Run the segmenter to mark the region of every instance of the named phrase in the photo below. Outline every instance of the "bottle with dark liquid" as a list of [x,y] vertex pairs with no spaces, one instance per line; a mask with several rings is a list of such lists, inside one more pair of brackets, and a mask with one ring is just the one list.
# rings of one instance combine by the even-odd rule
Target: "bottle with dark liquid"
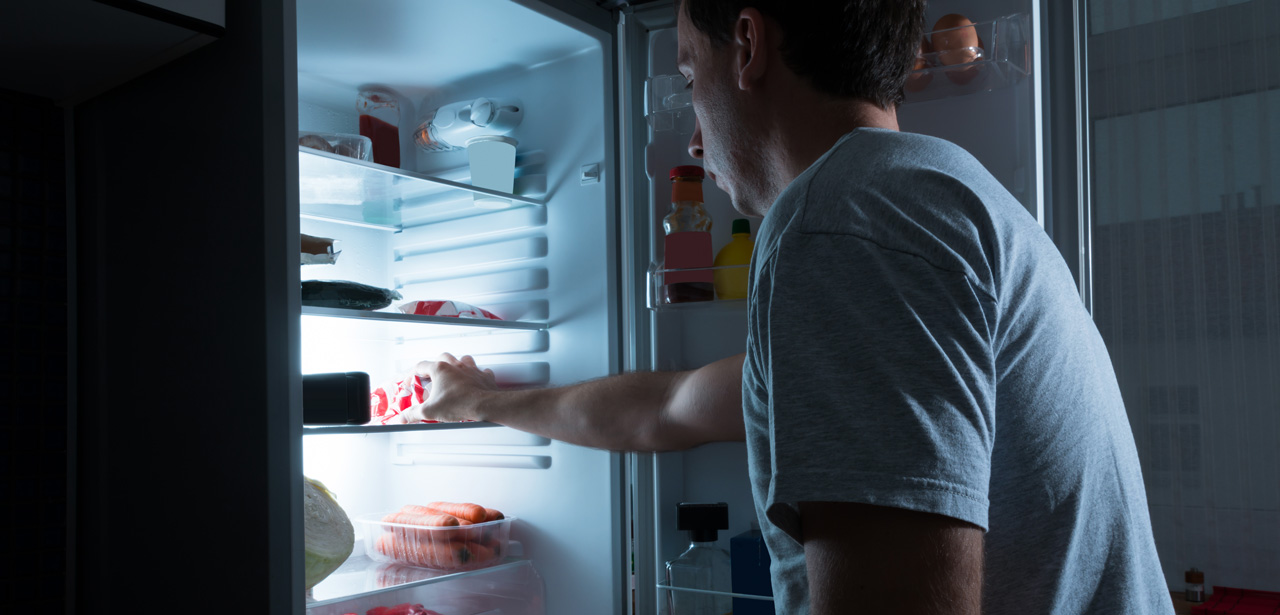
[[356,106],[358,114],[360,135],[368,138],[372,141],[373,159],[375,163],[396,168],[400,168],[399,108],[395,98],[391,93],[379,90],[362,90],[358,95]]
[[[709,269],[713,264],[713,258],[711,234],[712,220],[703,207],[702,181],[705,175],[701,166],[676,166],[669,172],[672,185],[672,203],[670,212],[663,218],[665,259],[661,299],[662,303],[679,303],[714,300],[713,272]],[[699,271],[671,271],[679,269],[694,269],[705,268]]]

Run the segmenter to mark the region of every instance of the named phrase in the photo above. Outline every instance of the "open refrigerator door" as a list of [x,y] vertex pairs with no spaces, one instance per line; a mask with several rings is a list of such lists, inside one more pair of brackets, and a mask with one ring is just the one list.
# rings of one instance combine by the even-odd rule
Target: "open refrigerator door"
[[[901,130],[934,136],[956,143],[974,155],[1044,226],[1042,110],[1037,33],[1040,27],[1039,4],[1025,0],[937,0],[928,4],[920,61],[910,76],[898,117]],[[634,10],[626,35],[633,39],[632,84],[643,89],[644,145],[636,148],[638,161],[643,161],[647,207],[640,207],[637,243],[649,256],[637,302],[650,318],[639,327],[650,344],[639,363],[653,369],[693,369],[746,350],[747,301],[721,288],[705,300],[674,302],[662,288],[677,276],[699,271],[716,281],[746,265],[677,268],[665,252],[663,219],[672,204],[672,167],[701,164],[686,151],[695,126],[690,93],[676,66],[676,16],[669,6]],[[715,599],[730,599],[734,612],[773,613],[768,582],[749,585],[747,564],[732,556],[735,578],[728,588],[684,587],[669,575],[666,563],[675,559],[691,545],[677,518],[678,504],[688,502],[728,504],[728,528],[707,546],[731,553],[759,544],[744,443],[713,443],[687,451],[638,456],[632,469],[637,559],[635,613],[679,613],[681,600],[720,605]],[[726,193],[703,181],[704,210],[711,216],[711,253],[721,254],[734,240],[733,220],[744,216],[735,211]],[[760,220],[748,221],[752,236]],[[814,296],[815,310],[824,298]]]
[[[368,373],[373,415],[343,424],[303,425],[303,474],[323,483],[355,525],[352,556],[308,591],[308,614],[420,612],[453,615],[617,612],[624,607],[622,457],[615,453],[578,447],[484,423],[404,423],[395,411],[423,395],[413,374],[416,363],[448,353],[473,356],[481,367],[493,369],[500,387],[555,385],[601,377],[621,370],[615,262],[616,201],[613,123],[612,16],[602,9],[560,11],[542,3],[483,0],[449,3],[385,0],[368,3],[322,0],[298,3],[299,228],[323,247],[302,270],[302,374]],[[459,507],[453,527],[388,516],[441,502],[478,505],[501,514],[500,520],[469,519]]]

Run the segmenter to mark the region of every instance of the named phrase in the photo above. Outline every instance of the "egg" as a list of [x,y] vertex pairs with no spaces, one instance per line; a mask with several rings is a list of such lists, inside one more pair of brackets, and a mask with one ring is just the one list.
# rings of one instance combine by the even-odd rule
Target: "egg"
[[944,65],[954,65],[975,61],[979,56],[977,49],[981,49],[982,45],[973,22],[963,15],[957,14],[949,14],[944,16],[935,23],[931,37],[931,42],[938,54],[938,61]]
[[[959,14],[947,14],[936,22],[930,38],[939,62],[943,65],[952,66],[968,64],[980,59],[984,48],[973,21]],[[964,66],[966,67],[949,69],[945,73],[948,79],[957,84],[962,85],[968,83],[978,76],[980,70],[978,66]]]
[[928,39],[923,37],[912,70],[913,71],[909,74],[904,87],[907,92],[918,92],[924,90],[932,80],[934,76],[929,72],[918,72],[930,67],[929,63],[927,59],[927,54],[932,53],[933,49]]

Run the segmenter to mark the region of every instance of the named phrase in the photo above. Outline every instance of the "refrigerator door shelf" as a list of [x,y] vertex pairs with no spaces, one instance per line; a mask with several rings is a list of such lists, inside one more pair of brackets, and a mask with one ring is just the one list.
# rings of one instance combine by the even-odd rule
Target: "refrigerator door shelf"
[[334,221],[397,231],[402,230],[402,209],[429,203],[433,208],[474,209],[473,195],[496,197],[511,202],[511,207],[523,205],[545,206],[546,178],[538,175],[517,177],[515,183],[515,194],[486,189],[458,181],[431,176],[299,146],[299,197],[302,217]]
[[774,597],[750,594],[717,591],[711,590],[673,586],[661,583],[656,586],[660,591],[667,592],[686,592],[729,597],[736,598],[757,600],[770,602],[774,602]]
[[[728,306],[745,307],[746,297],[723,298],[716,287],[725,279],[731,278],[745,288],[746,277],[749,273],[749,264],[734,265],[700,268],[662,268],[658,263],[652,263],[647,273],[648,277],[646,305],[650,310],[661,311],[676,309],[687,309],[710,306]],[[663,287],[670,274],[703,272],[710,275],[702,276],[713,281],[705,283],[713,293],[714,299],[679,302],[669,302]]]
[[[917,56],[926,66],[911,72],[905,85],[905,105],[1002,89],[1020,83],[1031,75],[1031,56],[1030,19],[1027,15],[1016,14],[968,26],[976,30],[981,47],[969,48],[975,59],[969,62],[947,65],[945,56],[959,51],[933,51]],[[933,39],[937,31],[925,35],[925,39]]]
[[471,571],[450,573],[375,561],[363,555],[353,555],[332,574],[312,589],[306,607],[306,615],[342,615],[346,613],[364,613],[378,606],[393,606],[406,603],[421,604],[426,608],[443,613],[477,613],[500,612],[506,614],[543,615],[544,583],[528,559],[508,558],[498,565]]

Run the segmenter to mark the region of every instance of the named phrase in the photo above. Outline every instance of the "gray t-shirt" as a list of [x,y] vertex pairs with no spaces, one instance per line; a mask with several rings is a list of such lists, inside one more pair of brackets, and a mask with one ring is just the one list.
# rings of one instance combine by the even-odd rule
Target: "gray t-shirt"
[[1136,449],[1108,353],[1055,246],[1026,210],[967,152],[943,140],[885,130],[858,129],[844,137],[781,193],[758,229],[752,266],[743,395],[751,480],[759,519],[773,559],[773,583],[778,614],[807,613],[808,590],[796,503],[804,501],[856,502],[936,513],[981,526],[985,532],[984,613],[1060,613],[1119,614],[1172,613],[1172,604],[1155,548]]

